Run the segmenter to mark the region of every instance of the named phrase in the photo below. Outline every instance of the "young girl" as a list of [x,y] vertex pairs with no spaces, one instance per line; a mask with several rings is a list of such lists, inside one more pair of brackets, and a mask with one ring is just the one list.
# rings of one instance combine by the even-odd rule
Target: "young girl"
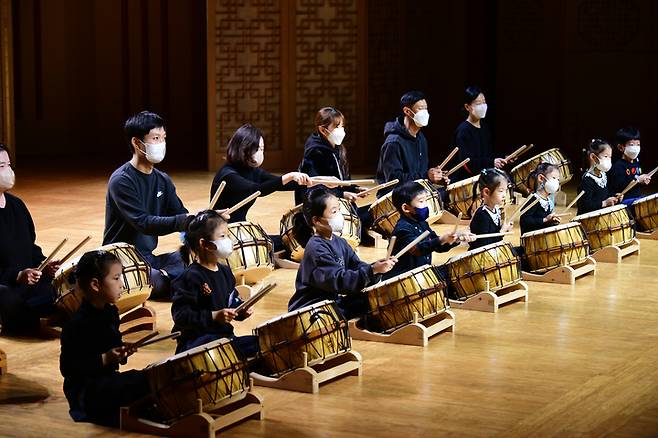
[[391,270],[397,261],[393,258],[384,259],[371,264],[362,262],[344,239],[334,234],[341,232],[343,225],[343,216],[340,211],[338,198],[326,189],[322,187],[307,191],[303,204],[303,213],[306,224],[313,228],[313,236],[310,231],[304,237],[301,232],[297,234],[305,245],[305,252],[296,277],[296,291],[289,301],[289,312],[324,300],[335,300],[346,318],[353,318],[364,314],[368,310],[367,299],[359,292],[374,280],[376,275],[385,273]]
[[617,204],[623,197],[612,196],[608,189],[606,172],[610,171],[611,165],[611,161],[612,149],[606,141],[598,139],[592,139],[588,147],[584,152],[586,156],[586,162],[589,168],[583,176],[582,180],[578,193],[585,191],[584,195],[579,199],[577,204],[578,208],[577,213],[579,215],[587,213]]
[[528,177],[528,181],[534,180],[536,189],[535,193],[529,197],[523,208],[538,198],[539,202],[521,216],[520,221],[521,234],[549,227],[560,223],[560,217],[555,215],[554,210],[555,205],[554,198],[554,194],[560,189],[559,174],[559,169],[553,164],[546,162],[542,162],[536,168]]
[[104,251],[89,251],[81,257],[75,272],[77,283],[84,295],[81,306],[62,331],[61,342],[60,370],[64,378],[64,392],[69,403],[71,417],[76,421],[86,421],[118,428],[121,406],[126,406],[147,395],[150,391],[147,379],[143,371],[133,370],[119,373],[119,365],[126,363],[128,357],[136,351],[130,344],[124,344],[119,329],[119,314],[115,305],[123,289],[122,264],[114,254]]
[[234,310],[241,302],[235,289],[235,279],[229,267],[218,263],[218,259],[227,257],[231,254],[233,245],[228,235],[228,228],[226,222],[216,211],[210,210],[198,213],[188,226],[184,238],[184,245],[181,249],[182,258],[189,266],[173,284],[172,313],[174,324],[173,331],[182,331],[177,340],[178,344],[176,354],[221,338],[233,338],[245,357],[250,357],[258,353],[258,342],[255,336],[234,337],[234,327],[230,324],[233,319],[240,321],[248,317],[253,313],[253,308],[239,314]]
[[[473,191],[473,201],[475,202],[478,188],[480,193],[482,204],[473,215],[470,225],[470,232],[476,235],[511,231],[513,226],[512,222],[503,224],[502,220],[500,207],[504,204],[508,189],[509,180],[504,171],[494,168],[489,168],[481,170],[478,182]],[[474,249],[503,240],[502,236],[478,239],[469,243],[469,250]]]

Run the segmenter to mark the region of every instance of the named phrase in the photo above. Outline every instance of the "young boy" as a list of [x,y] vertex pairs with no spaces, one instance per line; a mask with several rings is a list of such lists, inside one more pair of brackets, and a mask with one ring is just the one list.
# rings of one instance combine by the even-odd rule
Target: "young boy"
[[392,194],[392,202],[400,213],[400,218],[395,227],[392,235],[396,237],[393,255],[405,247],[425,231],[430,231],[429,235],[405,254],[401,256],[395,266],[385,277],[390,278],[426,264],[431,264],[431,252],[447,252],[453,247],[458,245],[460,241],[473,241],[475,236],[470,233],[459,232],[455,233],[449,233],[439,236],[432,230],[426,220],[429,214],[427,203],[428,194],[424,187],[415,181],[409,181],[395,188]]
[[119,329],[119,314],[114,304],[118,299],[123,287],[122,273],[123,267],[120,261],[114,254],[104,251],[92,251],[83,255],[76,269],[77,282],[84,294],[82,305],[62,331],[61,340],[60,370],[64,378],[64,392],[69,403],[71,417],[76,421],[91,422],[107,426],[119,427],[120,407],[125,406],[149,394],[150,388],[144,371],[132,370],[120,373],[118,365],[126,363],[128,356],[137,351],[129,345],[124,344]]
[[622,202],[623,204],[630,205],[637,199],[642,197],[641,189],[641,185],[648,185],[651,181],[651,177],[642,173],[638,157],[641,148],[640,141],[640,131],[632,127],[628,127],[617,130],[616,137],[617,148],[622,154],[621,158],[615,162],[608,174],[608,182],[610,193],[613,194],[621,193],[632,180],[638,180],[638,184],[626,193]]

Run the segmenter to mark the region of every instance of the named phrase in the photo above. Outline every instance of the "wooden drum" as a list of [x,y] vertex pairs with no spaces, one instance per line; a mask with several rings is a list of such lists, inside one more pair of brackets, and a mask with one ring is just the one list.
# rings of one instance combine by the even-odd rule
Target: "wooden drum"
[[636,200],[632,205],[634,217],[639,231],[650,233],[658,229],[658,193]]
[[153,405],[151,409],[158,416],[160,421],[172,422],[180,418],[197,412],[198,399],[202,399],[203,407],[211,410],[246,396],[249,386],[247,365],[238,350],[229,339],[220,339],[181,353],[150,365],[145,369],[152,393]]
[[228,232],[233,244],[233,252],[228,258],[223,260],[231,269],[238,283],[242,280],[249,284],[253,284],[263,279],[274,270],[273,242],[260,225],[249,222],[236,222],[228,225]]
[[635,227],[633,222],[630,217],[625,205],[616,205],[578,216],[573,218],[573,222],[580,222],[586,232],[591,251],[594,252],[602,248],[609,246],[621,246],[630,242],[635,236]]
[[560,174],[559,179],[561,185],[565,184],[571,180],[573,173],[570,160],[557,148],[553,148],[539,154],[519,164],[512,169],[510,173],[513,181],[515,190],[521,193],[526,197],[535,191],[534,182],[528,183],[528,177],[533,170],[542,162],[547,162],[555,165],[558,169]]
[[[304,248],[299,242],[294,231],[294,225],[297,220],[304,220],[302,213],[302,205],[300,204],[292,209],[283,216],[280,222],[280,233],[283,244],[289,252],[291,259],[298,262],[302,259],[304,252]],[[354,250],[359,246],[361,237],[361,222],[353,203],[343,198],[339,198],[341,212],[344,218],[344,226],[340,236],[345,239]]]
[[[392,192],[390,192],[376,201],[370,207],[370,211],[374,219],[372,227],[373,230],[385,237],[390,237],[399,219],[400,214],[393,204],[392,199]],[[427,205],[429,208],[429,215],[427,222],[431,224],[437,221],[441,218],[443,207],[439,192],[433,186],[428,180],[415,180],[419,183],[426,189],[429,195],[427,201]]]
[[515,284],[521,281],[521,261],[510,243],[502,241],[478,248],[450,258],[446,263],[449,279],[449,298],[462,300],[486,290],[486,282],[489,281],[489,288],[492,292]]
[[[109,252],[119,257],[123,267],[122,278],[124,290],[116,303],[119,313],[122,314],[140,306],[149,298],[152,288],[150,281],[150,266],[146,261],[132,245],[124,243],[113,243],[96,249]],[[55,275],[52,283],[58,297],[54,305],[69,318],[77,311],[82,302],[83,292],[77,287],[75,276],[75,269],[80,259],[79,257],[64,264]]]
[[521,244],[525,251],[524,258],[531,272],[538,273],[543,273],[557,267],[575,265],[586,260],[589,255],[589,245],[585,231],[579,223],[571,222],[523,234],[521,238]]
[[413,322],[415,312],[420,320],[426,319],[447,309],[445,296],[446,284],[441,278],[437,267],[425,265],[369,287],[362,291],[367,294],[369,305],[371,310],[368,315],[369,326],[374,325],[373,329],[384,332],[389,332]]
[[348,325],[334,301],[325,300],[318,303],[288,313],[264,323],[254,329],[254,334],[258,336],[261,354],[265,364],[269,367],[273,374],[278,376],[290,371],[304,366],[303,352],[307,353],[308,365],[314,365],[351,349],[351,339],[349,334]]
[[[476,188],[476,202],[473,201],[473,193],[474,187],[479,179],[479,175],[465,179],[449,185],[446,188],[448,199],[446,208],[456,216],[460,213],[462,214],[462,219],[470,219],[480,204],[479,199],[479,189]],[[510,189],[506,197],[504,205],[510,205],[514,202],[513,191]]]

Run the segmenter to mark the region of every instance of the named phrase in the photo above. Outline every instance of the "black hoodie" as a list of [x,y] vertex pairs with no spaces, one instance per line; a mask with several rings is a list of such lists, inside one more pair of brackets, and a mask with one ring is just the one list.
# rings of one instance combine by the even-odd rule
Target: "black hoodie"
[[[404,125],[402,115],[395,120],[386,123],[384,130],[385,140],[381,147],[377,173],[378,184],[384,183],[397,178],[402,183],[419,179],[426,179],[429,168],[427,140],[420,130],[416,137],[412,136]],[[381,197],[393,189],[393,186],[378,192],[377,196]]]
[[[333,176],[341,180],[346,180],[350,179],[349,171],[340,168],[340,162],[339,149],[334,147],[321,135],[317,133],[313,133],[307,138],[304,148],[304,155],[298,170],[312,177],[315,176]],[[302,186],[295,190],[295,204],[301,204],[308,188]],[[343,191],[356,191],[356,187],[350,185],[349,187],[337,188],[331,190],[337,197],[343,197]]]

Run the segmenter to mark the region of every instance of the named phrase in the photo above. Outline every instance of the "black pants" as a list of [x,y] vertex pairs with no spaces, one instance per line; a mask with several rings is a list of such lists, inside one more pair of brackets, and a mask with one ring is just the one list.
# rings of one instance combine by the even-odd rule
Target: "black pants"
[[41,280],[36,284],[32,286],[21,285],[13,286],[0,285],[0,331],[5,332],[22,332],[32,330],[36,330],[39,326],[39,319],[52,313],[54,309],[53,306],[56,296],[51,284],[52,278],[42,276]]
[[185,269],[185,266],[179,251],[157,255],[148,255],[144,257],[151,266],[151,280],[153,287],[151,294],[151,299],[167,300],[171,300],[171,282],[181,275]]

